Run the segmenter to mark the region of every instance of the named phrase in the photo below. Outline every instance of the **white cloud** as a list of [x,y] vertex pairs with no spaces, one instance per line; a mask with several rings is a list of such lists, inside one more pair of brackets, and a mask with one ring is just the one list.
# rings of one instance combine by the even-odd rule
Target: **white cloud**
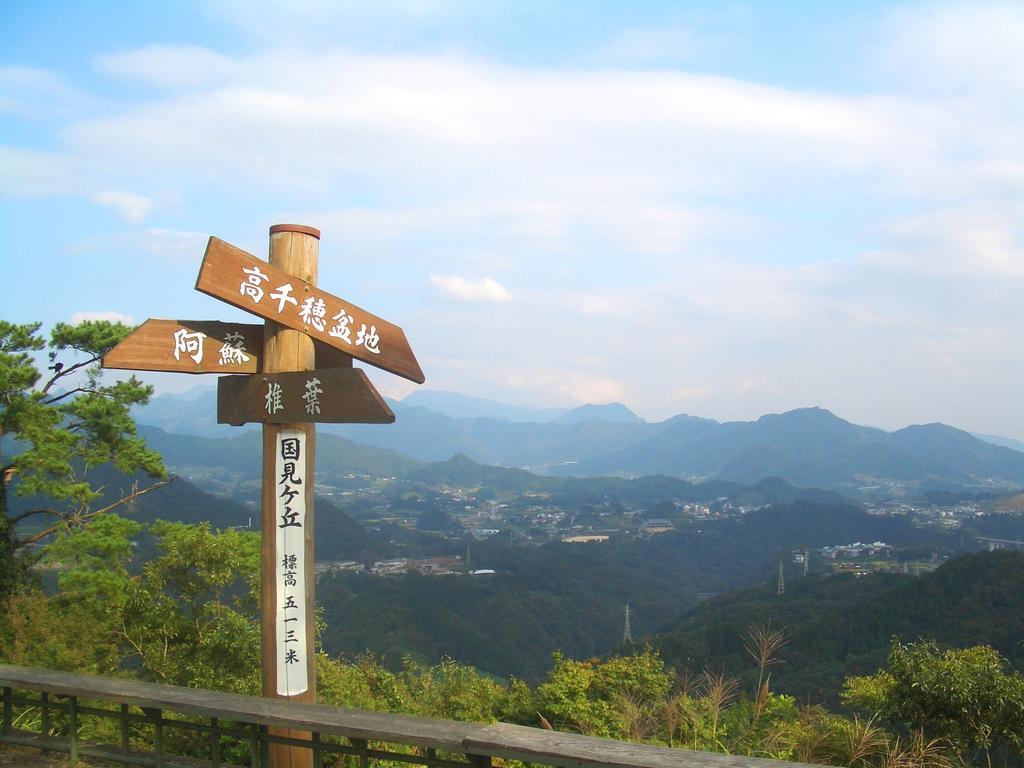
[[122,240],[157,258],[193,263],[197,263],[204,252],[209,235],[197,232],[173,230],[161,228],[152,228],[143,231],[123,236]]
[[709,207],[700,200],[786,189],[842,185],[865,179],[887,192],[905,189],[927,199],[948,190],[1019,183],[1024,177],[1024,163],[1016,125],[989,111],[967,126],[958,105],[885,95],[843,96],[786,89],[732,79],[667,71],[555,70],[516,68],[455,56],[380,56],[327,48],[317,53],[276,50],[236,58],[195,46],[155,46],[107,57],[100,64],[109,73],[174,84],[174,91],[67,125],[62,156],[80,174],[120,190],[125,169],[184,188],[200,184],[247,184],[255,191],[325,198],[353,185],[402,192],[427,203],[419,209],[367,208],[348,212],[363,229],[397,223],[399,233],[415,227],[452,231],[465,218],[537,248],[567,253],[601,237],[620,249],[663,255],[692,247],[696,238],[743,221],[734,209]]
[[501,383],[510,390],[525,390],[536,391],[540,388],[547,393],[547,398],[541,402],[566,401],[576,404],[600,404],[625,401],[627,394],[627,387],[620,378],[605,375],[580,373],[580,371],[557,368],[532,367],[527,365],[517,369],[515,373],[506,374]]
[[444,294],[459,301],[501,303],[510,301],[512,297],[509,291],[502,285],[492,278],[485,277],[475,281],[458,276],[443,276],[434,274],[430,276],[430,283]]
[[623,317],[642,309],[640,302],[635,301],[633,297],[628,297],[612,292],[603,292],[601,293],[583,294],[572,297],[571,301],[575,303],[578,312],[584,315],[594,317]]
[[105,321],[130,325],[134,324],[132,317],[122,313],[114,311],[80,311],[72,314],[69,321],[70,325],[77,325],[86,321]]
[[231,76],[237,65],[231,58],[198,46],[178,46],[155,45],[129,51],[100,57],[96,63],[100,71],[113,76],[129,79],[137,79],[153,85],[168,87],[199,86],[222,81]]
[[686,61],[695,58],[700,48],[698,35],[691,29],[681,26],[669,26],[665,27],[636,27],[624,30],[616,35],[601,51],[602,58],[640,62],[663,61]]
[[147,196],[120,190],[109,190],[91,195],[90,199],[97,204],[114,209],[120,218],[129,223],[139,223],[150,213],[154,206],[154,202]]
[[[796,164],[808,168],[880,167],[895,154],[920,146],[922,137],[909,135],[908,117],[884,99],[850,99],[791,91],[729,79],[669,72],[570,72],[517,69],[453,57],[373,56],[334,51],[318,54],[288,51],[239,58],[212,69],[220,75],[212,83],[70,127],[66,135],[73,150],[185,173],[235,173],[267,183],[318,183],[338,172],[355,172],[433,189],[444,179],[447,187],[515,191],[530,179],[530,188],[608,199],[608,195],[736,182],[738,172]],[[137,71],[160,73],[172,58],[177,72],[204,72],[211,57],[224,58],[203,48],[143,49],[119,56]],[[722,177],[720,162],[728,157],[732,171]]]
[[953,91],[970,92],[980,90],[1008,96],[1019,104],[1019,94],[1024,85],[1024,59],[1021,55],[1021,41],[1024,37],[1024,7],[1018,2],[968,2],[960,3],[917,5],[892,11],[887,17],[879,58],[886,70],[903,82],[945,92]]
[[67,157],[57,153],[32,150],[11,146],[0,146],[0,194],[16,198],[65,193],[74,187],[74,173]]
[[929,276],[944,276],[959,280],[1024,279],[1024,246],[1021,239],[1024,205],[962,205],[954,208],[940,208],[893,222],[886,227],[885,235],[891,246],[887,250],[872,255],[870,262],[891,269],[899,269]]
[[92,103],[92,99],[70,85],[64,77],[54,72],[31,67],[16,66],[0,66],[0,113],[31,120],[53,117],[67,117],[77,113]]
[[675,400],[693,400],[706,398],[710,393],[709,387],[702,385],[685,385],[675,389],[672,394]]

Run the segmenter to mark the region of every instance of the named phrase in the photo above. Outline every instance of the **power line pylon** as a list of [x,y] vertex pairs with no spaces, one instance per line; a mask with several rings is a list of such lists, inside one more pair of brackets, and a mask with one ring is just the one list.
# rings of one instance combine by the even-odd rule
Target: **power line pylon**
[[624,629],[623,636],[623,645],[631,644],[633,640],[631,632],[630,617],[630,608],[628,602],[625,607]]
[[777,594],[782,595],[785,591],[783,568],[783,563],[781,559],[779,562],[779,569],[777,590]]

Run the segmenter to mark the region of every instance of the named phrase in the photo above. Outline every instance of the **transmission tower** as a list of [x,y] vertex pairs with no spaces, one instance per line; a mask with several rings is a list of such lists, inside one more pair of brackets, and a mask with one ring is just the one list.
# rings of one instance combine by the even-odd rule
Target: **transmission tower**
[[778,595],[784,594],[785,590],[783,568],[783,563],[781,559],[779,562],[779,569],[777,591]]
[[805,546],[804,550],[803,571],[803,575],[805,578],[808,574],[809,566],[809,548]]
[[623,639],[623,645],[631,644],[633,640],[631,632],[630,617],[630,608],[628,602],[625,607]]

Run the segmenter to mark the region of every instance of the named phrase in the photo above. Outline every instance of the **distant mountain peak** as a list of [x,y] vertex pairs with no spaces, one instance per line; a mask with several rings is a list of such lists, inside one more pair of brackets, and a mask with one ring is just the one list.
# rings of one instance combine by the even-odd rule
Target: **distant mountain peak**
[[564,424],[577,424],[591,419],[595,419],[613,423],[644,423],[644,420],[621,403],[614,402],[603,404],[584,404],[555,419],[555,423]]
[[792,409],[781,413],[773,414],[766,414],[760,417],[758,421],[782,418],[789,419],[796,419],[826,421],[832,420],[845,422],[846,421],[829,410],[818,406],[808,406]]

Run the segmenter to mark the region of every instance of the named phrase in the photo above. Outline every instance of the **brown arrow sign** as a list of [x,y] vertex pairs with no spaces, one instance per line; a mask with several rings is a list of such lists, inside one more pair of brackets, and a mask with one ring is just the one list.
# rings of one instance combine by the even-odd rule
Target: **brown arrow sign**
[[223,377],[218,380],[218,423],[239,425],[249,422],[276,423],[394,423],[395,416],[384,400],[374,388],[362,370],[351,368],[333,368],[310,371]]
[[[103,357],[103,368],[207,374],[258,373],[261,369],[259,355],[263,348],[264,328],[263,324],[227,323],[223,322],[168,319],[149,319]],[[317,368],[351,367],[351,357],[334,348],[314,340]]]
[[215,237],[210,237],[195,289],[264,318],[305,333],[311,337],[372,365],[418,383],[424,383],[424,375],[401,328],[366,311]]
[[259,368],[257,356],[263,348],[263,325],[168,319],[149,319],[103,357],[103,368],[198,373],[256,373]]

